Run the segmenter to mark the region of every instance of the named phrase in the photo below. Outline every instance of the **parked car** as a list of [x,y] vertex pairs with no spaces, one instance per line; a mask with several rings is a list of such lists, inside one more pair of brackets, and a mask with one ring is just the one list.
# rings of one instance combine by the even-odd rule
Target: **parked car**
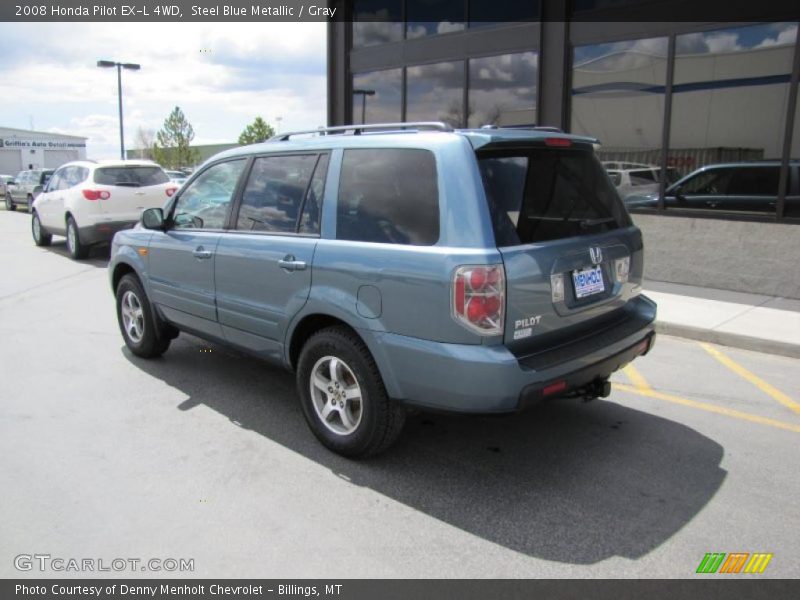
[[[9,181],[13,181],[13,176],[9,175],[0,174],[0,194],[1,192],[5,201],[6,193],[6,185]],[[10,207],[6,206],[7,210]]]
[[331,450],[349,456],[371,455],[388,447],[399,436],[408,406],[472,413],[510,413],[546,398],[607,396],[610,374],[651,349],[656,304],[641,294],[643,242],[595,154],[592,139],[533,129],[454,130],[442,123],[330,127],[315,137],[283,134],[268,142],[229,150],[205,162],[164,208],[144,211],[140,227],[114,235],[109,271],[122,338],[131,352],[146,359],[162,355],[181,330],[234,347],[295,371],[301,407],[312,432]]
[[110,241],[116,231],[132,227],[137,223],[144,209],[163,206],[177,189],[160,166],[150,161],[132,160],[101,161],[78,161],[67,163],[56,170],[43,193],[33,203],[32,230],[34,241],[38,246],[50,245],[53,234],[66,236],[68,252],[75,259],[85,258],[93,244]]
[[34,201],[42,191],[47,184],[53,173],[53,169],[34,169],[20,172],[13,180],[6,182],[6,188],[5,201],[7,210],[14,211],[18,205],[26,205],[32,213],[32,206]]
[[[605,161],[603,164],[622,199],[634,194],[639,195],[657,193],[659,189],[661,166],[636,163]],[[678,171],[673,167],[667,167],[667,186],[679,179]]]
[[[712,211],[728,211],[758,214],[775,213],[777,203],[780,168],[780,161],[760,161],[756,162],[724,163],[705,166],[695,171],[668,187],[665,193],[665,204],[666,208]],[[785,216],[800,217],[800,161],[792,160],[789,164],[785,210]],[[624,199],[629,208],[643,207],[650,208],[657,206],[658,193],[642,195],[635,195]]]
[[187,175],[181,171],[169,170],[165,171],[171,182],[181,186],[187,179]]

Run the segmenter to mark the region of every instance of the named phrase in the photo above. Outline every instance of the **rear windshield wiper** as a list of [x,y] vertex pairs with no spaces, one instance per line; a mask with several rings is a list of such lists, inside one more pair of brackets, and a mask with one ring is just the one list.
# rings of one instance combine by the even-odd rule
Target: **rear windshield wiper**
[[605,218],[585,219],[580,220],[579,224],[581,228],[587,228],[607,223],[615,223],[616,219],[613,217],[609,217]]
[[586,228],[610,222],[616,222],[615,217],[589,219],[581,218],[570,218],[569,216],[565,217],[536,215],[527,215],[526,218],[530,220],[534,220],[558,222],[564,222],[577,223],[582,227]]
[[112,185],[122,187],[141,187],[141,184],[136,182],[116,182]]

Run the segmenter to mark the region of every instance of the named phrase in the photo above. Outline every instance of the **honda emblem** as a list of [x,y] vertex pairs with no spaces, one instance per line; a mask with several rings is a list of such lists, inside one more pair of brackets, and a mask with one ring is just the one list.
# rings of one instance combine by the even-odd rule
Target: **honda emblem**
[[603,259],[602,254],[602,249],[599,247],[590,247],[589,252],[591,260],[594,265],[597,265],[601,263]]

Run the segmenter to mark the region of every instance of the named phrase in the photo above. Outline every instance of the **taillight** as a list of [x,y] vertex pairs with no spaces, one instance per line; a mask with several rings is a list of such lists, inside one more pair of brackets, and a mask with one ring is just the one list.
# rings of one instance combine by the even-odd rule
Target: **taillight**
[[545,139],[545,145],[553,147],[570,147],[572,144],[572,142],[569,138],[551,137]]
[[111,196],[110,192],[106,190],[99,190],[83,189],[82,191],[84,198],[91,201],[102,200],[108,200]]
[[172,197],[177,190],[179,188],[173,187],[168,187],[170,188],[166,188],[165,190],[167,197]]
[[452,306],[454,318],[468,328],[482,335],[493,335],[502,334],[504,323],[505,293],[505,278],[503,265],[485,265],[483,266],[462,266],[457,268],[454,274],[452,286],[453,302]]

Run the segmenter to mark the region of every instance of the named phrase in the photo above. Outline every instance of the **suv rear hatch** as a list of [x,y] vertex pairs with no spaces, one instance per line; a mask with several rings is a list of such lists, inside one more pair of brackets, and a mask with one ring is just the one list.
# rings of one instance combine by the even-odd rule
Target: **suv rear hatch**
[[168,177],[161,167],[154,165],[126,165],[124,166],[110,166],[98,167],[94,173],[94,188],[110,193],[110,197],[101,202],[103,214],[116,221],[137,221],[143,210],[149,208],[159,208],[164,206],[171,195],[177,188],[176,184],[171,184]]
[[503,343],[530,368],[544,368],[588,354],[642,327],[627,305],[640,289],[643,264],[641,234],[633,225],[613,185],[588,141],[557,135],[547,138],[487,144],[477,149],[476,154],[492,219],[496,242],[504,262],[506,277],[506,313]]

